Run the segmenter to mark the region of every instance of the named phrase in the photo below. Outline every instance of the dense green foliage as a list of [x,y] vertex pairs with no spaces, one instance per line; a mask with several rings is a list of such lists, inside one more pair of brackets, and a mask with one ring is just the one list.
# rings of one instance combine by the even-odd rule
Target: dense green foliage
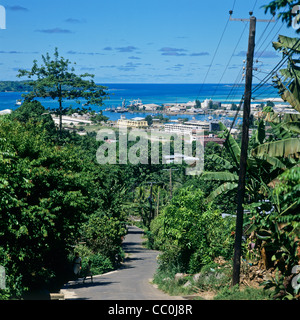
[[82,164],[76,149],[70,146],[62,147],[54,146],[47,142],[42,127],[33,126],[30,122],[26,125],[6,119],[2,119],[0,132],[1,146],[1,209],[0,232],[2,252],[2,258],[8,271],[8,285],[17,292],[22,289],[39,287],[45,281],[51,279],[53,275],[63,268],[66,251],[77,237],[77,229],[84,219],[84,215],[90,209],[87,201],[89,192],[88,188],[89,182],[86,176],[82,174]]
[[163,251],[160,260],[162,269],[167,269],[172,273],[181,272],[196,273],[206,264],[211,262],[216,256],[222,256],[229,258],[232,251],[233,241],[233,237],[231,236],[232,226],[231,220],[223,219],[218,210],[213,209],[211,205],[206,205],[202,190],[185,188],[181,190],[175,195],[170,204],[165,207],[163,211],[151,224],[151,228],[154,238],[153,247]]
[[[122,188],[126,179],[117,168],[110,168],[98,165],[95,160],[96,140],[89,137],[66,137],[65,141],[70,141],[62,146],[57,144],[55,137],[49,135],[48,124],[40,117],[43,110],[38,103],[30,103],[32,108],[27,108],[27,104],[11,115],[1,118],[0,135],[1,142],[0,149],[0,264],[6,268],[7,285],[12,296],[20,297],[27,291],[31,292],[43,288],[51,289],[69,277],[70,267],[67,256],[73,253],[73,246],[81,239],[85,239],[96,272],[114,267],[115,254],[121,254],[121,237],[125,234],[124,215],[122,208]],[[86,148],[92,144],[93,148],[87,152]],[[117,191],[113,195],[112,190]]]
[[[274,15],[277,15],[277,18],[280,19],[287,24],[288,27],[295,27],[294,24],[298,24],[298,22],[294,14],[298,12],[293,12],[293,7],[300,4],[298,0],[273,0],[264,6],[265,12],[269,12]],[[299,34],[300,30],[299,28],[295,28],[297,33]]]

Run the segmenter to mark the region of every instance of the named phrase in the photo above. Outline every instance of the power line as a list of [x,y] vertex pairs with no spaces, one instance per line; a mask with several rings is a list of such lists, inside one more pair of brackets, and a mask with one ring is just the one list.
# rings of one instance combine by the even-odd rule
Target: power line
[[223,74],[222,74],[218,84],[215,88],[214,92],[213,93],[212,97],[214,97],[215,94],[228,68],[232,58],[233,57],[238,46],[243,36],[245,31],[248,24],[246,22],[244,29],[243,29],[241,34],[235,47],[227,64],[224,71],[223,70]]
[[231,88],[231,89],[226,98],[225,103],[227,103],[231,97],[235,97],[235,96],[237,89],[240,85],[243,79],[242,75],[243,69],[243,67],[242,67],[237,75],[236,79],[234,83]]
[[256,86],[252,91],[253,92],[257,91],[260,87],[268,81],[283,65],[289,59],[290,55],[294,49],[300,42],[300,37],[295,43],[291,49],[287,52],[285,56],[281,58],[281,59],[268,75],[261,81],[261,83]]
[[[264,50],[260,52],[259,56],[255,57],[258,59],[261,57],[266,50],[269,45],[271,44],[274,39],[276,35],[278,35],[281,29],[284,25],[285,24],[281,24],[279,28],[273,37],[272,37],[271,41],[268,42],[267,45]],[[278,18],[268,34],[265,38],[265,39],[258,49],[255,51],[258,53],[267,40],[268,38],[275,28],[279,21],[279,19]],[[287,10],[287,9],[283,12],[285,13]]]
[[253,93],[260,89],[263,85],[267,83],[270,79],[279,69],[280,68],[285,64],[288,58],[289,57],[283,57],[277,64],[268,74],[259,84],[252,89],[252,93]]
[[252,11],[253,12],[257,4],[257,1],[259,0],[255,0],[255,1]]
[[236,0],[234,0],[232,8],[232,12],[234,10],[236,2]]
[[208,75],[212,66],[217,53],[219,49],[220,45],[222,41],[228,25],[230,20],[229,21],[229,17],[226,23],[222,33],[219,41],[215,51],[211,62],[205,76],[202,84],[200,88],[198,93],[196,101],[197,99],[198,101],[199,96],[202,91],[204,84],[206,81]]
[[266,26],[263,32],[262,32],[260,37],[256,43],[256,46],[258,46],[263,37],[271,22],[271,21],[270,19]]
[[[262,47],[266,42],[266,41],[272,32],[275,28],[279,20],[277,20],[268,34],[265,38],[265,39],[262,43],[257,49],[256,52],[259,52]],[[268,43],[266,47],[260,54],[257,58],[259,58],[263,53],[269,45],[272,40],[269,42]],[[281,28],[282,28],[283,24],[282,24],[280,28],[277,33],[278,33]],[[262,34],[263,37],[264,34],[265,30]],[[275,36],[272,38],[273,39]],[[258,46],[258,43],[257,44]]]

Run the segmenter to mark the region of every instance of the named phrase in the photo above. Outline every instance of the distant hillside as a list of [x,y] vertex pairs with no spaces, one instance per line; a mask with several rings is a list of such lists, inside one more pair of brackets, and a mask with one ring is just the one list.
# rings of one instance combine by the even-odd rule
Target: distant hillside
[[28,85],[28,81],[0,81],[0,92],[5,92],[9,91],[18,92],[22,92],[31,91],[31,89],[32,89],[30,85]]

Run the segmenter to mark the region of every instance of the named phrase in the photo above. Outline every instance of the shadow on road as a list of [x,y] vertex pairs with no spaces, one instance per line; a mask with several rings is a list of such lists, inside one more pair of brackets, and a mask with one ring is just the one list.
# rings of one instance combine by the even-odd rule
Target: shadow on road
[[142,230],[135,230],[131,228],[128,228],[128,233],[133,234],[144,234],[144,231]]
[[81,280],[77,280],[79,281],[70,282],[66,285],[66,289],[86,288],[95,287],[100,285],[102,286],[106,286],[115,283],[120,283],[118,282],[109,282],[99,281],[99,280],[91,282],[91,281],[82,283],[84,282]]

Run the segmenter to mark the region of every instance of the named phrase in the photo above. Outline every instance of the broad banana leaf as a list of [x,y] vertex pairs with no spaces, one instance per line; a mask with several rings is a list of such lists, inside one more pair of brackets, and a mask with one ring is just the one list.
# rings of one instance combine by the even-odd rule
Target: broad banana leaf
[[294,91],[291,92],[281,81],[278,77],[275,81],[277,85],[276,86],[278,89],[282,99],[287,102],[289,102],[291,106],[299,112],[300,112],[300,104],[298,91],[299,91],[297,87],[294,84]]
[[215,154],[211,155],[209,155],[208,158],[215,162],[215,163],[220,164],[222,165],[224,169],[229,169],[233,168],[233,167],[229,161]]
[[239,178],[238,175],[228,172],[224,172],[225,171],[221,172],[204,172],[202,175],[202,179],[207,180],[212,180],[229,181],[238,181]]
[[219,195],[230,191],[236,189],[238,187],[238,183],[226,182],[217,188],[208,196],[207,200],[208,202],[213,200],[214,199]]
[[278,158],[269,156],[268,154],[264,154],[260,155],[257,155],[256,158],[263,160],[264,160],[270,164],[274,167],[274,170],[278,168],[282,169],[286,169],[286,165],[283,164]]
[[[292,38],[280,35],[279,34],[277,42],[273,42],[273,46],[276,50],[280,50],[284,56],[288,55],[289,59],[287,68],[279,71],[284,76],[284,80],[282,81],[276,76],[274,78],[274,82],[278,85],[276,85],[283,100],[289,102],[291,106],[300,112],[300,70],[298,65],[299,61],[298,59],[294,60],[292,59],[292,55],[296,53],[300,53],[300,38]],[[282,82],[287,82],[286,85]]]
[[280,123],[280,118],[278,113],[272,112],[267,112],[264,120],[267,122],[272,123],[276,123],[276,124]]
[[296,122],[291,121],[293,122],[283,123],[282,126],[285,130],[287,130],[291,131],[297,134],[300,134],[300,121],[294,121]]
[[252,155],[254,156],[258,156],[267,155],[271,157],[287,157],[291,155],[295,155],[295,156],[299,157],[300,149],[300,139],[296,138],[288,138],[290,139],[281,140],[263,144],[252,150]]
[[292,138],[292,135],[290,131],[285,129],[282,125],[281,123],[277,124],[271,123],[272,131],[278,139],[284,140],[285,139]]
[[233,137],[230,135],[228,130],[225,125],[221,122],[219,122],[220,129],[224,131],[224,134],[226,138],[226,140],[224,143],[225,148],[229,151],[231,155],[237,166],[239,166],[240,159],[240,155],[241,151],[239,146]]
[[293,122],[300,121],[300,114],[298,113],[294,113],[290,114],[284,114],[282,121],[285,122]]
[[276,50],[287,49],[291,50],[291,49],[295,52],[296,52],[300,53],[300,43],[299,38],[291,38],[286,36],[280,35],[278,37],[278,42],[273,42],[273,46],[275,49]]

